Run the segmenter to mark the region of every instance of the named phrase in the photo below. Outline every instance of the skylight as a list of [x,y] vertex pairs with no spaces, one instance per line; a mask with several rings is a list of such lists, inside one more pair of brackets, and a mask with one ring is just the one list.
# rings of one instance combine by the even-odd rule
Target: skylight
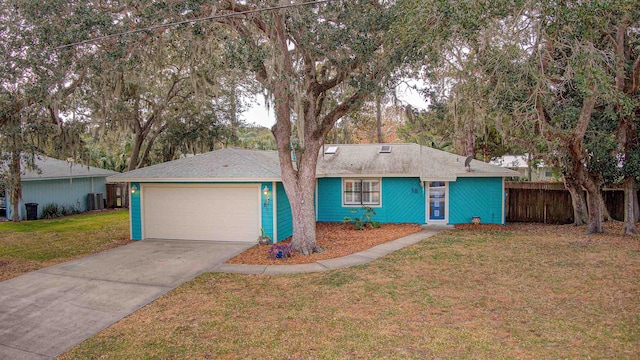
[[325,154],[335,154],[337,151],[338,147],[336,146],[331,146],[327,148],[326,147]]
[[382,153],[391,153],[391,146],[389,145],[382,145],[379,152]]

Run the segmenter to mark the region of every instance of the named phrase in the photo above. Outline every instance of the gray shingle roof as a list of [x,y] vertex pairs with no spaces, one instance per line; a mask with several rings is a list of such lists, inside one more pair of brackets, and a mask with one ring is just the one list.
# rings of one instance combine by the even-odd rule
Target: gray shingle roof
[[116,174],[117,172],[66,161],[56,159],[41,155],[36,155],[34,161],[38,170],[28,170],[23,165],[24,173],[21,177],[21,181],[51,180],[56,179],[80,178],[101,177],[105,177]]
[[112,182],[123,181],[127,182],[136,181],[176,181],[180,182],[191,181],[260,181],[264,180],[273,181],[280,180],[281,176],[277,152],[273,151],[253,150],[233,148],[227,148],[147,167],[112,176],[107,179]]
[[[457,177],[518,176],[517,172],[475,160],[471,162],[471,172],[464,167],[465,157],[415,144],[386,144],[391,146],[391,153],[380,153],[381,144],[355,144],[351,145],[325,145],[325,149],[334,146],[338,148],[335,154],[324,154],[321,149],[317,167],[317,177],[393,176],[402,177],[418,177],[426,181],[454,181]],[[280,181],[281,175],[277,151],[270,151],[227,148],[164,163],[112,176],[107,179],[113,182],[122,181],[126,182],[137,181],[183,182],[190,181],[198,182],[213,181]]]
[[466,157],[457,155],[417,144],[383,144],[391,147],[391,153],[380,153],[382,144],[325,145],[325,149],[333,145],[338,148],[335,154],[320,154],[318,163],[317,172],[318,177],[380,176],[417,177],[424,181],[454,181],[457,177],[518,176],[516,172],[473,159],[470,164],[470,171],[464,166]]

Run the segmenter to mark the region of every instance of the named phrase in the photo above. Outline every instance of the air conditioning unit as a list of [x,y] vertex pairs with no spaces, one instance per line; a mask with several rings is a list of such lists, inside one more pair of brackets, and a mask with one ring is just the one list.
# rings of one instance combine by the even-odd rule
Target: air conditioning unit
[[94,193],[89,193],[87,196],[87,211],[95,210],[96,208],[96,203],[95,198],[96,198]]

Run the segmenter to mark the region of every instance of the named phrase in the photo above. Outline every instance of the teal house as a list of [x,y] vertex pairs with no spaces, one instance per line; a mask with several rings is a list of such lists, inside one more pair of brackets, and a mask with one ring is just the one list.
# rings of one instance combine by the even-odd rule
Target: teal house
[[[41,155],[35,155],[34,160],[35,169],[30,169],[23,165],[23,171],[21,175],[22,197],[18,207],[18,219],[27,219],[27,204],[37,204],[37,206],[31,205],[33,218],[40,218],[44,205],[54,204],[81,211],[100,209],[104,208],[103,202],[106,194],[106,178],[111,175],[117,174],[117,172],[84,165],[68,161],[56,159]],[[13,215],[13,208],[10,195],[11,189],[0,184],[0,217],[11,219]]]
[[[470,223],[473,219],[492,224],[505,224],[505,201],[504,178],[518,175],[514,171],[416,144],[360,144],[356,145],[325,145],[318,158],[315,203],[317,222],[341,222],[346,217],[362,211],[364,206],[373,208],[376,214],[374,219],[382,223],[451,224]],[[128,182],[130,191],[131,239],[139,240],[148,238],[255,242],[262,231],[275,241],[281,241],[292,235],[292,220],[289,200],[282,184],[278,154],[274,151],[227,148],[111,176],[107,180],[113,182]]]

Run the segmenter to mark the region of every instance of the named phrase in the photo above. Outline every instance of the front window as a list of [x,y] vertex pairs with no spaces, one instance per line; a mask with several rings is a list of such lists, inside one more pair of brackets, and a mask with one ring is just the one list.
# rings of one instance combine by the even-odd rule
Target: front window
[[343,205],[380,205],[381,192],[380,189],[380,179],[344,179],[344,188]]

